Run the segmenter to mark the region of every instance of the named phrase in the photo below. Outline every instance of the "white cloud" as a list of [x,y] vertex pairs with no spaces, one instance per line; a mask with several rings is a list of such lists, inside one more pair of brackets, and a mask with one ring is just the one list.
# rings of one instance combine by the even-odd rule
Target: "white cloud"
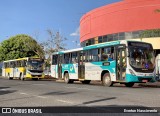
[[70,36],[79,36],[80,34],[79,33],[80,29],[79,31],[80,28],[79,27],[74,31],[76,32],[71,33]]

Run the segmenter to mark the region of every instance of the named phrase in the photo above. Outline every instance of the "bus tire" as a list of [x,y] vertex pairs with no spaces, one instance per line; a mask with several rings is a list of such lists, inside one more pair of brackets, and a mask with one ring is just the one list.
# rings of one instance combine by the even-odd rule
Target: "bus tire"
[[80,82],[84,83],[82,84],[90,84],[91,80],[85,80]]
[[13,78],[9,76],[11,75],[9,74],[8,73],[8,78],[9,80],[13,80]]
[[65,83],[69,84],[70,83],[74,83],[72,82],[74,81],[69,79],[69,74],[67,73],[65,73],[64,78]]
[[38,81],[38,78],[32,78],[32,80],[37,81]]
[[113,85],[113,82],[111,81],[110,74],[109,73],[105,73],[102,78],[102,85],[105,86],[109,87]]
[[128,87],[133,87],[134,83],[125,83],[125,86]]

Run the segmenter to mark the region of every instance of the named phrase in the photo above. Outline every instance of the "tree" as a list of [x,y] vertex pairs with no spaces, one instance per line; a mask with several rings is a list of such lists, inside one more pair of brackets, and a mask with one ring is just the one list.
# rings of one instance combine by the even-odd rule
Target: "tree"
[[14,36],[8,39],[9,40],[4,40],[0,45],[0,61],[2,61],[7,60],[20,58],[27,57],[37,56],[42,58],[44,57],[44,53],[42,47],[31,37],[27,35],[23,34],[19,34],[19,35]]
[[49,65],[50,65],[51,57],[52,53],[55,52],[61,51],[66,49],[66,44],[64,43],[67,39],[62,36],[59,32],[54,33],[51,29],[48,29],[47,32],[49,36],[49,38],[44,42],[42,44],[44,47],[45,54],[47,58],[46,64]]

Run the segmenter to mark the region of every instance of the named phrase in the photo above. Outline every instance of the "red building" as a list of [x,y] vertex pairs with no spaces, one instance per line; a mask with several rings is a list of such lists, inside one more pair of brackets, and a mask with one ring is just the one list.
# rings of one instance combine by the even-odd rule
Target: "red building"
[[[82,46],[85,46],[103,42],[110,41],[126,39],[140,39],[140,35],[143,31],[147,30],[156,29],[160,29],[160,0],[122,0],[122,1],[97,8],[87,13],[83,16],[82,17],[80,21],[80,41]],[[147,37],[142,39],[142,41],[144,41],[152,43],[154,47],[154,49],[160,49],[160,37]]]

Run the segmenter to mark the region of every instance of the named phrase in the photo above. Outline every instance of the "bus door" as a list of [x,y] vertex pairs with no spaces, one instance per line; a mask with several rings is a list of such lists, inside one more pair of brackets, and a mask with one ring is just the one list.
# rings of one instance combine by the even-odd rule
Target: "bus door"
[[10,72],[9,73],[10,77],[14,77],[15,68],[14,67],[14,62],[10,62]]
[[116,76],[117,80],[124,81],[126,76],[126,63],[127,65],[126,60],[126,49],[125,45],[120,45],[122,46],[118,46],[116,51],[117,53],[116,52],[117,56],[116,54],[117,58],[117,61],[116,59],[117,63],[116,62],[117,65],[117,75]]
[[78,55],[78,78],[81,79],[85,79],[85,68],[84,57],[84,53],[83,52],[79,52]]
[[62,55],[58,55],[57,66],[58,71],[57,69],[58,72],[58,79],[62,79]]
[[51,76],[57,78],[56,74],[58,70],[56,70],[56,68],[58,65],[58,55],[54,55],[52,56],[52,60],[51,71],[50,69],[51,73]]

